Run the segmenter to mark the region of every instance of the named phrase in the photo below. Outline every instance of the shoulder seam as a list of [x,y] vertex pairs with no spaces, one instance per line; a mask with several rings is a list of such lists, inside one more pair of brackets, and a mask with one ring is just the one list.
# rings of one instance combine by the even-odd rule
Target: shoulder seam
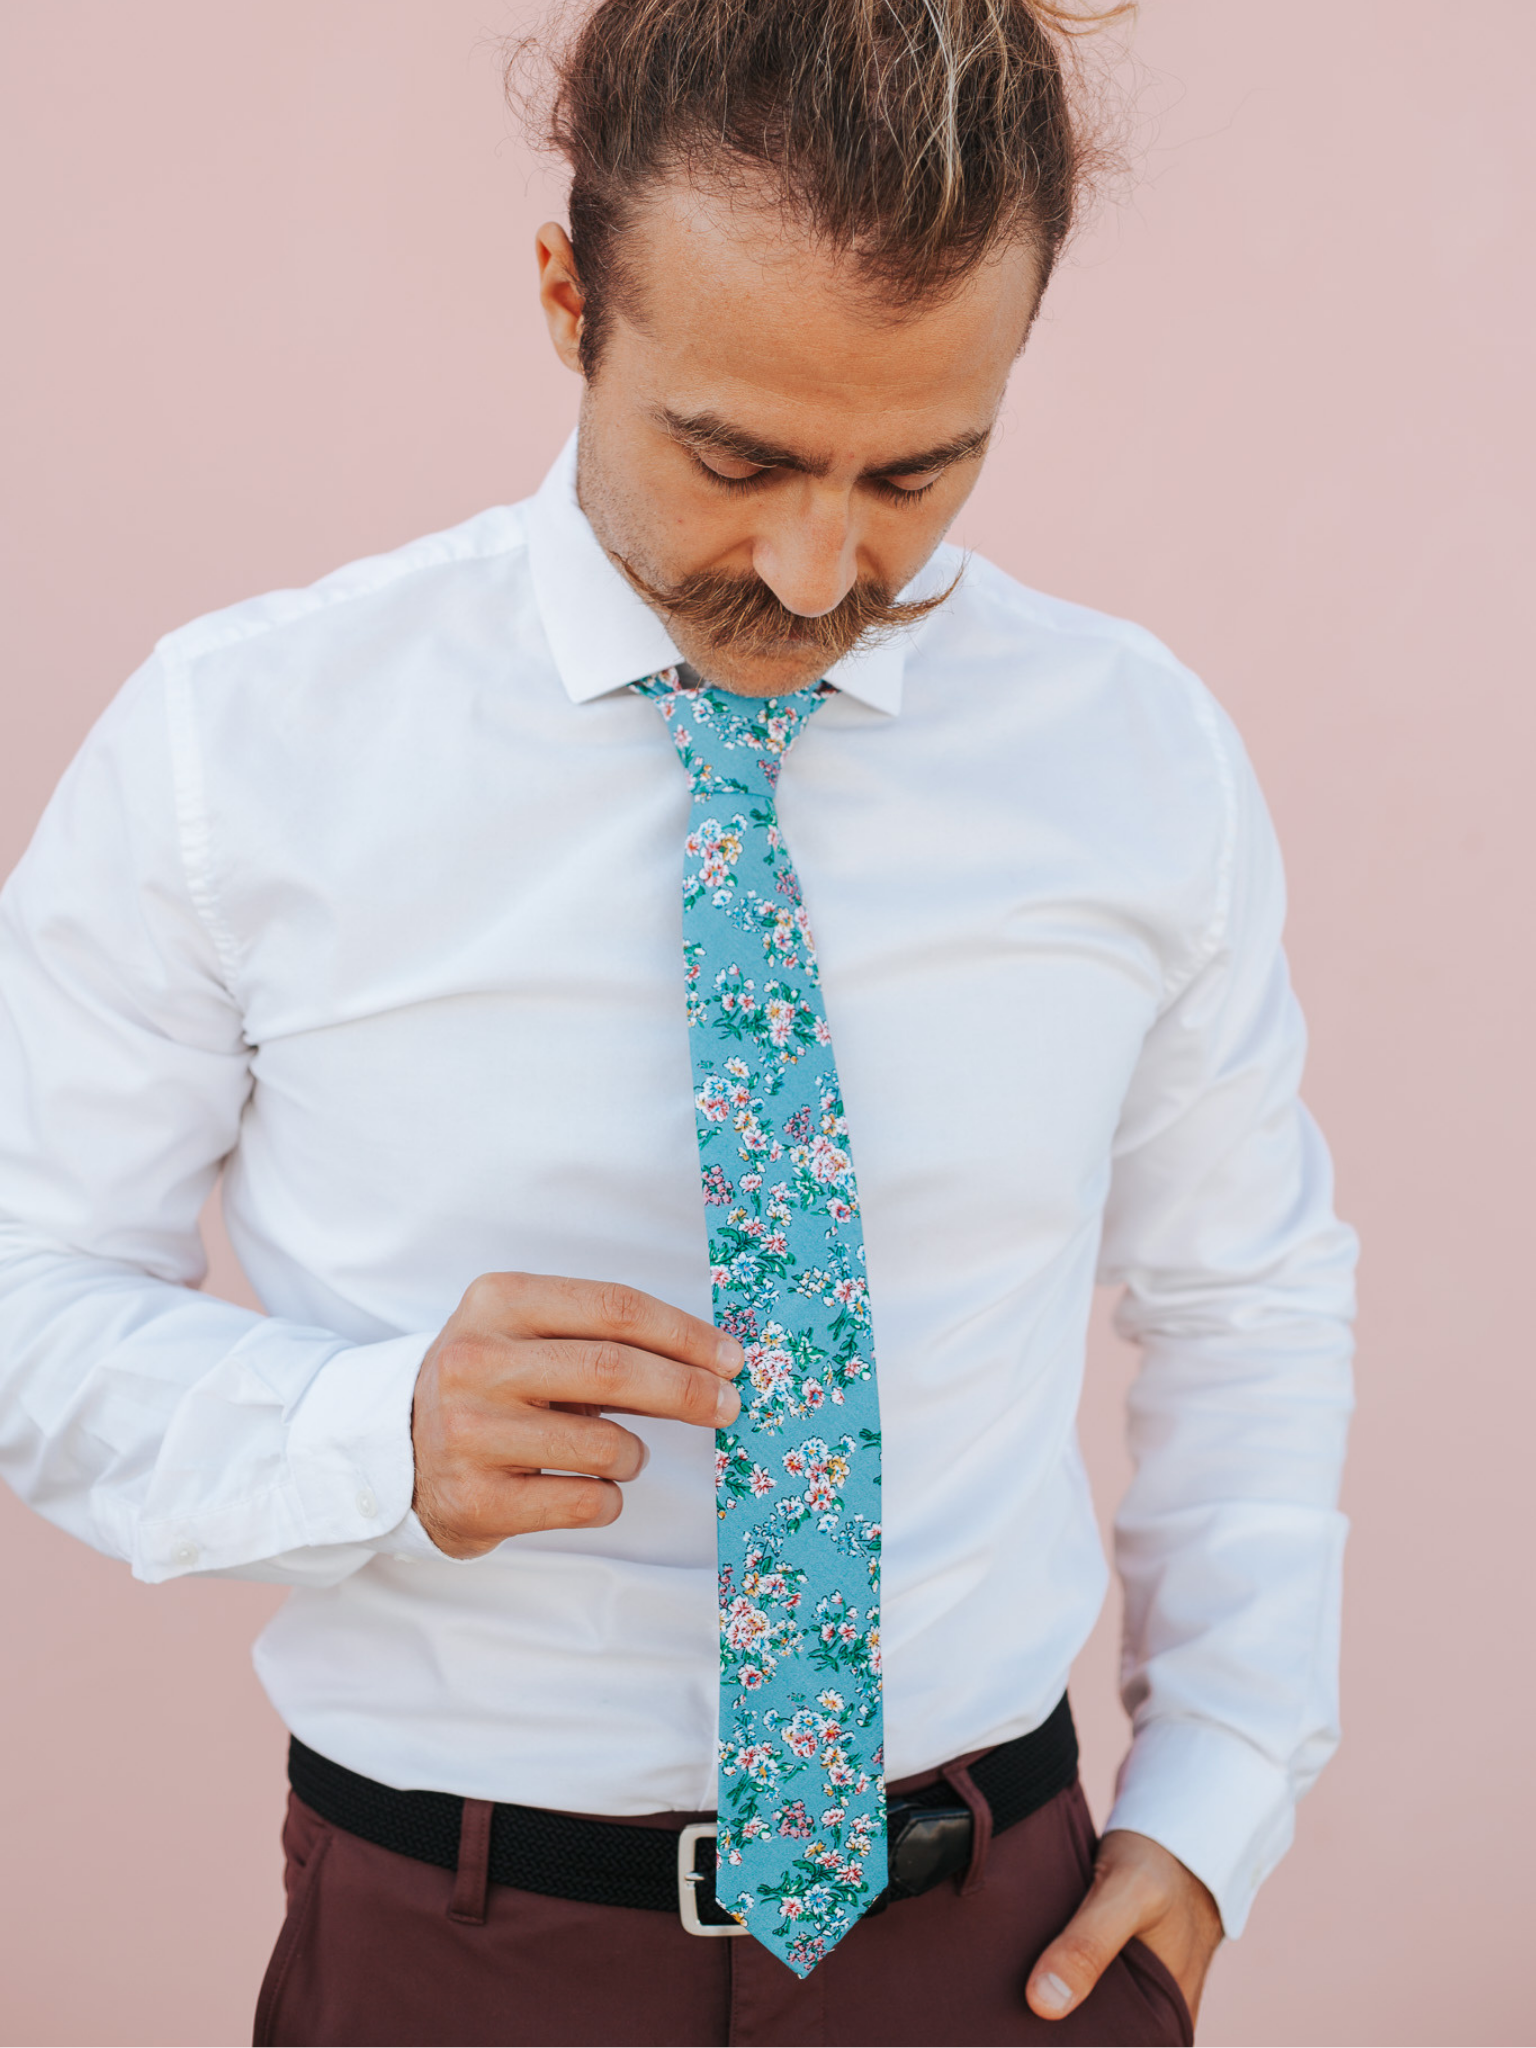
[[1211,913],[1189,971],[1168,989],[1164,1003],[1174,1002],[1217,956],[1228,938],[1233,899],[1239,820],[1237,779],[1228,747],[1224,741],[1214,701],[1195,677],[1176,662],[1170,664],[1182,682],[1195,722],[1206,741],[1213,759],[1222,808],[1222,839],[1218,855]]
[[[437,545],[458,529],[449,529],[386,554],[362,558],[303,586],[272,591],[174,628],[157,642],[156,651],[169,660],[192,661],[302,621],[330,609],[367,598],[430,569],[512,555],[528,547],[527,528],[512,536],[499,537],[494,544],[450,550]],[[287,599],[289,607],[276,616],[250,617],[251,606]],[[423,559],[402,565],[397,557],[413,548],[428,550]],[[376,563],[377,572],[346,583],[342,580]],[[520,507],[491,508],[508,514]]]
[[[1155,634],[1136,621],[1071,600],[1056,598],[1025,584],[985,556],[967,550],[966,563],[979,563],[1003,586],[992,590],[1000,602],[1010,600],[1024,611],[1031,627],[1057,635],[1109,642],[1126,648],[1182,681],[1189,681],[1191,672]],[[1072,615],[1065,619],[1051,615],[1058,606]],[[981,585],[979,595],[987,588]]]
[[189,899],[210,940],[230,997],[238,1004],[239,952],[221,916],[212,879],[211,824],[208,817],[201,757],[194,728],[190,676],[177,655],[163,645],[158,651],[164,672],[164,706],[176,818],[178,848]]

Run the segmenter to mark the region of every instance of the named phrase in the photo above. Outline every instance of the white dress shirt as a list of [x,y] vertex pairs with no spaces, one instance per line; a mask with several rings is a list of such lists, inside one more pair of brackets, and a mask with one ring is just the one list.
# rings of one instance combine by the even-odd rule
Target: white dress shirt
[[[476,1274],[510,1268],[626,1281],[706,1318],[712,1312],[683,1005],[680,876],[690,794],[661,717],[624,685],[677,659],[665,629],[609,564],[576,504],[570,447],[535,498],[326,578],[204,619],[166,637],[87,739],[0,902],[0,1470],[39,1511],[153,1582],[197,1571],[282,1581],[295,1589],[255,1653],[278,1713],[315,1750],[388,1783],[609,1815],[712,1808],[716,1701],[712,1439],[681,1424],[634,1422],[654,1454],[612,1528],[519,1537],[471,1564],[442,1557],[412,1517],[411,1391],[422,1354]],[[893,1778],[1032,1729],[1052,1710],[1100,1606],[1107,1577],[1074,1428],[1094,1279],[1122,1286],[1121,1327],[1145,1348],[1129,1421],[1138,1472],[1118,1522],[1134,1743],[1111,1820],[1164,1842],[1213,1889],[1231,1933],[1290,1837],[1293,1805],[1334,1747],[1341,1519],[1334,1506],[1348,1411],[1353,1236],[1332,1217],[1328,1156],[1296,1093],[1304,1041],[1280,946],[1284,888],[1273,833],[1236,734],[1203,688],[1142,630],[1033,593],[973,558],[956,595],[911,636],[837,666],[838,691],[786,757],[779,811],[813,922],[861,1189],[884,1429],[886,1726]],[[197,1216],[223,1164],[228,1229],[268,1317],[202,1295]]]

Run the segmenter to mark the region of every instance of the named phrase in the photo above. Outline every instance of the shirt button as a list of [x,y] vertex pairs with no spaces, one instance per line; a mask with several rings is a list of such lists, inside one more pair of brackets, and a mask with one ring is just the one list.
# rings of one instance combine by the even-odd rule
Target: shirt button
[[190,1567],[196,1563],[200,1554],[198,1545],[189,1538],[182,1538],[174,1547],[172,1554],[173,1562],[179,1565]]
[[376,1497],[371,1489],[364,1487],[356,1496],[356,1509],[364,1519],[373,1519],[378,1513]]

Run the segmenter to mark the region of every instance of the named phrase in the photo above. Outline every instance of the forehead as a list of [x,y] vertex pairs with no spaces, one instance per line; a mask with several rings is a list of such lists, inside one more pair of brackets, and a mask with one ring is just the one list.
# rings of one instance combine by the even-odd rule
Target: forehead
[[865,458],[870,436],[937,443],[991,421],[1038,295],[1036,264],[1027,246],[1018,243],[991,256],[945,296],[908,308],[894,309],[861,275],[847,253],[832,250],[783,207],[751,187],[715,194],[679,179],[657,186],[626,233],[623,257],[627,290],[612,337],[613,371],[633,383],[638,401],[690,414],[705,411],[764,432],[782,432],[790,425]]

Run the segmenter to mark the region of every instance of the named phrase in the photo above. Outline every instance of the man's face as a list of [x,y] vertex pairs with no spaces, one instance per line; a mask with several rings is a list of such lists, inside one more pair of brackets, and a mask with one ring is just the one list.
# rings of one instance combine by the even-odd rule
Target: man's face
[[[631,232],[625,251],[635,303],[609,312],[601,360],[582,397],[578,497],[600,541],[658,605],[683,656],[713,683],[745,695],[785,694],[817,679],[932,553],[971,490],[1036,298],[1036,265],[1022,245],[988,259],[954,295],[897,315],[774,207],[703,197],[682,181],[660,187]],[[576,369],[581,299],[564,231],[547,226],[539,235],[543,303],[557,350]]]

